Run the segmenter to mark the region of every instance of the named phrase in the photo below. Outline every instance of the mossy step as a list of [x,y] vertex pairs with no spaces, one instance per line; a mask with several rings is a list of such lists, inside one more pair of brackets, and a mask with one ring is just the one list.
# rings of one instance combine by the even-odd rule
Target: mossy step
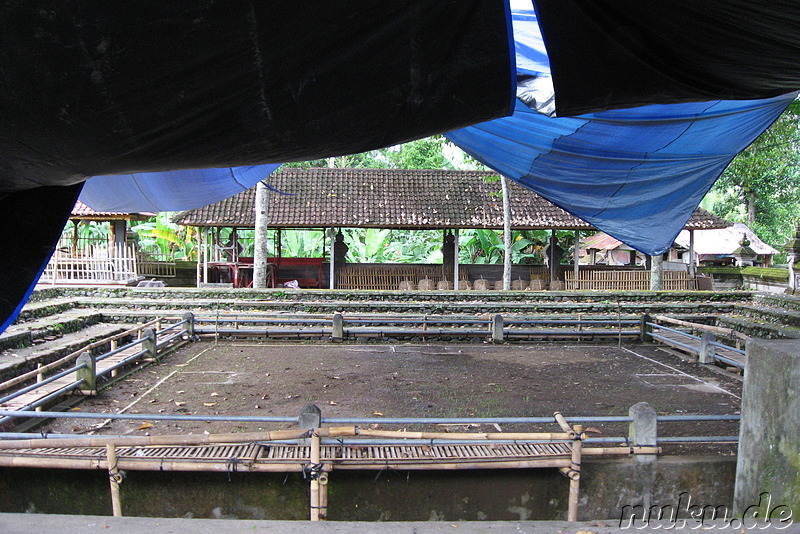
[[0,353],[0,382],[36,368],[36,364],[46,364],[79,350],[98,339],[114,335],[127,330],[126,325],[114,324],[106,324],[98,323],[72,333],[67,334],[56,340],[37,345],[24,347],[20,349],[10,349]]
[[748,317],[729,316],[720,316],[718,319],[718,326],[729,328],[753,337],[768,339],[795,339],[800,338],[800,328],[789,327],[772,323],[759,321]]
[[790,327],[800,327],[800,312],[790,310],[783,308],[778,308],[760,305],[754,305],[738,304],[734,306],[733,314],[762,319],[765,322],[769,322]]
[[760,293],[753,296],[753,302],[757,304],[788,310],[800,312],[800,296],[777,293]]
[[24,306],[14,324],[18,324],[63,313],[76,307],[76,302],[75,298],[61,297],[59,298],[30,301]]
[[596,302],[600,303],[681,301],[696,302],[736,302],[749,301],[754,293],[747,291],[714,292],[710,291],[657,292],[643,291],[543,291],[539,292],[525,291],[407,291],[322,290],[306,289],[302,290],[272,289],[267,290],[235,289],[230,290],[183,288],[61,288],[60,296],[81,299],[90,298],[111,299],[124,298],[170,300],[211,300],[228,301],[233,300],[256,301],[297,301],[320,302],[338,301],[433,302],[529,302],[533,301],[548,302]]
[[57,315],[13,325],[0,335],[0,350],[12,349],[32,345],[36,341],[51,337],[57,337],[66,333],[76,332],[90,325],[96,324],[102,321],[102,314],[94,310],[71,310]]
[[[186,311],[203,310],[207,313],[228,313],[281,311],[331,314],[338,311],[349,312],[441,314],[528,313],[565,313],[569,314],[586,313],[665,314],[704,314],[729,313],[735,308],[732,303],[670,302],[638,303],[546,302],[395,302],[373,301],[331,301],[325,302],[291,301],[277,302],[273,301],[231,300],[220,301],[201,299],[186,300],[178,299],[162,300],[140,299],[93,299],[79,299],[78,304],[98,310],[148,310],[151,315],[167,313],[174,314],[179,310]],[[107,311],[106,316],[115,313]]]

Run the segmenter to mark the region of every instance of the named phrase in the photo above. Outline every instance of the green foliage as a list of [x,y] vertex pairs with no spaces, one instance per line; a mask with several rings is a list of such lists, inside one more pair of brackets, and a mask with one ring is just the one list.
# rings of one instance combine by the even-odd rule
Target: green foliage
[[138,245],[140,250],[146,253],[161,255],[173,259],[189,260],[196,259],[197,252],[196,247],[196,229],[192,227],[186,227],[175,224],[171,220],[173,213],[169,212],[162,212],[144,222],[132,222],[130,228],[137,236]]
[[800,145],[800,102],[795,101],[773,125],[752,144],[735,158],[714,186],[702,205],[712,212],[729,220],[747,223],[762,239],[776,248],[780,248],[786,241],[795,223],[800,217],[800,169],[798,165],[798,149]]

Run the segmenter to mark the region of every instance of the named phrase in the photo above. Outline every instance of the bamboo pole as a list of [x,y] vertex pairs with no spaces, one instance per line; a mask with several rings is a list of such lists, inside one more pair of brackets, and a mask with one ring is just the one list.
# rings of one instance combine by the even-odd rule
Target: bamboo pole
[[572,450],[571,461],[569,469],[571,471],[570,475],[568,509],[567,521],[574,522],[578,520],[578,511],[580,479],[582,444],[582,433],[583,429],[582,425],[574,425],[574,431],[576,436],[572,444]]
[[0,440],[0,449],[55,448],[84,447],[100,447],[112,444],[116,446],[166,446],[214,444],[230,444],[291,439],[298,439],[306,436],[309,431],[302,429],[277,430],[276,431],[245,433],[215,434],[198,434],[155,436],[134,436],[112,437],[38,439],[22,440]]
[[328,498],[328,473],[321,473],[319,477],[320,491],[320,502],[319,507],[320,520],[327,520]]
[[433,432],[405,431],[377,430],[357,428],[357,435],[362,436],[388,438],[423,439],[479,440],[565,440],[572,439],[571,434],[565,433],[511,433],[507,432],[497,433],[473,433],[469,432],[461,433]]
[[558,412],[554,412],[554,418],[555,420],[568,436],[568,439],[575,439],[576,434],[572,427],[566,421],[561,413],[557,411]]
[[111,444],[106,445],[107,463],[109,476],[112,507],[112,512],[114,517],[122,517],[121,501],[120,496],[119,485],[121,481],[121,477],[119,473],[115,446]]
[[320,438],[318,434],[314,432],[311,436],[310,459],[311,478],[310,485],[310,521],[320,521],[320,484],[318,478],[319,474],[317,470],[320,465]]

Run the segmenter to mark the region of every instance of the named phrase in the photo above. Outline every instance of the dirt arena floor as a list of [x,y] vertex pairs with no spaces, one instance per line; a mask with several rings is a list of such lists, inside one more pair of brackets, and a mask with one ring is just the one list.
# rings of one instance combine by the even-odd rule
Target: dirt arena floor
[[[557,410],[568,416],[628,415],[629,406],[645,400],[660,414],[739,414],[742,379],[737,375],[699,365],[654,346],[439,344],[358,345],[342,344],[262,344],[251,342],[198,342],[185,347],[102,391],[97,397],[85,400],[76,410],[109,413],[278,416],[296,416],[309,402],[321,407],[323,417],[487,417],[548,416]],[[290,424],[195,421],[111,421],[99,428],[96,421],[61,418],[38,429],[46,432],[127,435],[238,432],[285,428]],[[665,423],[660,426],[661,435],[737,435],[737,423]],[[625,424],[589,424],[604,436],[622,436],[628,432]],[[519,425],[499,425],[500,431],[523,430]],[[484,424],[474,430],[496,431],[499,426]],[[672,451],[696,450],[696,446],[671,446]],[[735,453],[735,449],[714,447],[719,452]],[[397,428],[374,423],[376,427]]]

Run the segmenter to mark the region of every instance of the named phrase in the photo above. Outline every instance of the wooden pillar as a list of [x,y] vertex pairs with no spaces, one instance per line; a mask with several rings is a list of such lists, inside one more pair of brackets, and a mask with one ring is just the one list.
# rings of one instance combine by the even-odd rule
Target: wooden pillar
[[689,272],[689,278],[693,281],[696,277],[696,260],[694,238],[694,230],[689,228],[689,264],[688,268]]
[[255,206],[255,230],[253,284],[253,288],[258,289],[262,289],[267,287],[268,264],[268,238],[267,234],[268,228],[269,188],[261,181],[257,184]]
[[580,289],[579,275],[580,255],[580,231],[576,229],[574,232],[574,253],[573,257],[574,265],[574,273],[575,285],[573,289],[577,290]]
[[453,271],[454,289],[459,290],[460,279],[459,266],[459,254],[460,250],[459,241],[459,230],[457,227],[454,231],[454,260]]
[[501,175],[501,183],[503,200],[504,242],[504,257],[503,280],[503,289],[507,291],[511,289],[511,266],[512,262],[511,251],[512,244],[511,227],[511,213],[508,182],[506,177]]
[[549,242],[548,257],[550,281],[550,286],[552,290],[553,285],[558,279],[558,267],[560,259],[557,253],[557,243],[556,230],[552,228]]
[[327,234],[330,239],[329,266],[329,289],[335,289],[335,267],[336,269],[335,260],[335,232],[334,228],[327,229]]
[[203,239],[204,243],[203,252],[203,282],[208,284],[208,278],[209,244],[209,228],[205,226]]
[[657,291],[663,290],[663,256],[660,254],[651,257],[651,277],[650,290]]

